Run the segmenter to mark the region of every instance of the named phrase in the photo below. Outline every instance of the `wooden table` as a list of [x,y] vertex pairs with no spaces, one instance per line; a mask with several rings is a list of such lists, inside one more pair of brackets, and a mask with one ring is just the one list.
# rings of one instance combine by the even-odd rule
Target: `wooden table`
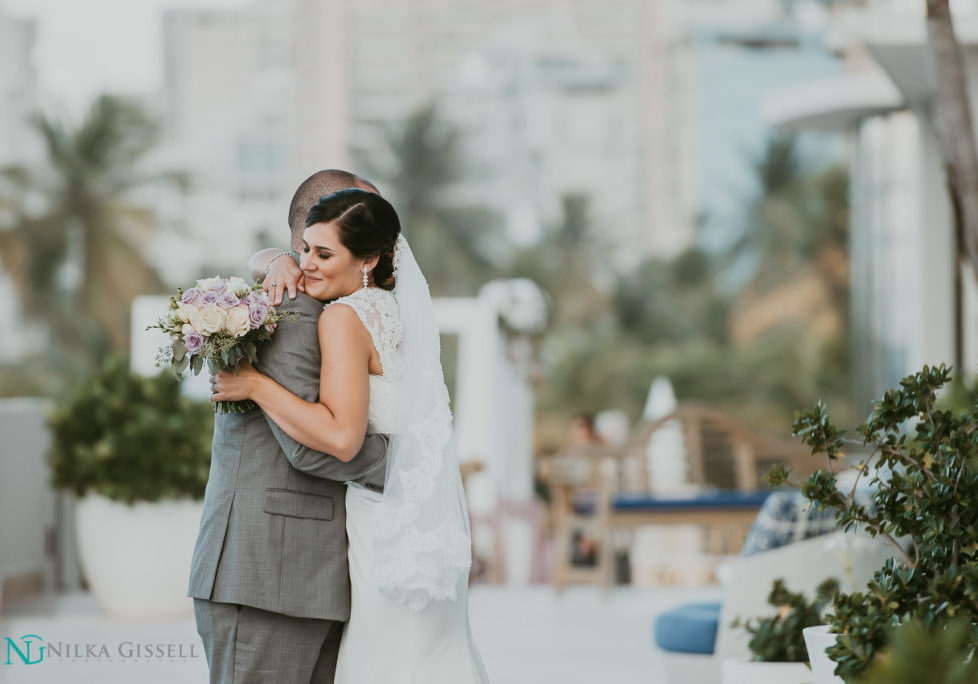
[[[716,491],[685,497],[658,496],[642,493],[577,492],[567,503],[571,512],[560,521],[557,533],[566,536],[574,522],[588,520],[601,531],[601,548],[599,562],[594,569],[576,569],[570,566],[569,559],[559,557],[555,581],[558,588],[575,579],[599,582],[608,588],[612,582],[613,543],[615,532],[621,530],[633,531],[637,527],[653,525],[695,525],[708,529],[707,552],[718,555],[736,553],[740,548],[746,535],[770,491]],[[561,553],[566,553],[566,546],[558,544]]]

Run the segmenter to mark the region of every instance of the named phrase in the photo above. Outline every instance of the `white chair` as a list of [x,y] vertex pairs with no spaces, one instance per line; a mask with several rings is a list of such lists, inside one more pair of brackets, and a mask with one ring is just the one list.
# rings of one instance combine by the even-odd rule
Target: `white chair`
[[667,684],[706,684],[720,681],[721,662],[726,658],[751,656],[747,647],[749,636],[743,628],[732,628],[735,618],[746,619],[770,615],[774,609],[766,603],[774,580],[783,577],[789,589],[813,597],[815,588],[828,577],[837,578],[843,591],[851,591],[863,587],[885,560],[895,554],[894,549],[884,541],[864,534],[844,533],[840,531],[793,543],[749,556],[739,557],[721,566],[717,572],[723,591],[713,653],[708,655],[661,649],[667,673]]

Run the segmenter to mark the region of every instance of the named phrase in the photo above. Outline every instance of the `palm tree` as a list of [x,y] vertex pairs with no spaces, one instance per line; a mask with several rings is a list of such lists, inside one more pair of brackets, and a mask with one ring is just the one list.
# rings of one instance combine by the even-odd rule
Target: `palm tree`
[[76,126],[44,113],[33,115],[31,124],[42,140],[47,159],[41,168],[9,167],[0,171],[0,189],[6,209],[0,229],[0,262],[14,282],[26,317],[42,322],[52,333],[52,361],[63,367],[91,361],[111,351],[127,351],[129,307],[134,295],[160,290],[160,279],[144,257],[139,244],[153,224],[150,212],[125,201],[130,190],[160,177],[141,174],[140,162],[158,139],[158,128],[138,106],[117,97],[101,96],[94,101],[83,120]]
[[386,137],[387,150],[393,162],[389,167],[378,164],[375,158],[365,154],[358,155],[371,176],[389,185],[407,237],[435,295],[473,294],[493,273],[494,255],[501,252],[498,217],[488,207],[462,204],[452,197],[452,188],[464,171],[457,130],[439,120],[435,104],[428,104],[411,115],[402,125],[388,131]]
[[546,228],[536,243],[515,250],[509,270],[511,277],[525,277],[534,281],[551,294],[554,309],[552,319],[555,330],[579,331],[583,328],[594,325],[596,320],[608,315],[610,295],[610,288],[601,284],[602,278],[610,280],[611,269],[605,258],[610,251],[595,232],[589,197],[583,193],[571,192],[560,197],[561,218]]
[[814,265],[834,294],[845,298],[845,278],[840,281],[839,274],[845,272],[846,252],[848,237],[848,178],[846,170],[837,166],[815,172],[806,171],[795,140],[789,136],[777,136],[772,139],[764,151],[753,163],[759,189],[747,209],[745,230],[727,251],[725,257],[728,267],[747,272],[747,295],[769,291],[794,278],[799,269],[809,264]]

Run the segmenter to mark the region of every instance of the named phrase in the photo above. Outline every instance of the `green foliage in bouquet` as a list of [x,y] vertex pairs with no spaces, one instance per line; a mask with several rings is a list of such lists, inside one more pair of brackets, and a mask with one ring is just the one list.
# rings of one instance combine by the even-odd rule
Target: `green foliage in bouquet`
[[780,610],[776,615],[742,623],[738,619],[733,626],[743,625],[750,635],[748,645],[754,660],[765,662],[808,662],[808,657],[803,631],[807,627],[824,624],[822,616],[825,607],[831,603],[840,588],[837,580],[830,578],[821,583],[817,588],[815,598],[809,602],[803,594],[789,591],[783,579],[776,579],[767,600],[770,605]]
[[149,379],[132,374],[124,360],[115,358],[74,388],[57,404],[48,420],[53,439],[49,456],[55,487],[72,491],[79,496],[94,492],[118,501],[153,501],[165,498],[202,499],[208,477],[210,458],[210,443],[213,430],[213,412],[205,402],[193,401],[181,395],[179,385],[167,374]]
[[[873,455],[855,466],[857,478],[848,494],[838,491],[836,468],[848,440],[830,421],[823,404],[797,414],[793,431],[816,453],[824,454],[828,463],[798,487],[815,504],[836,508],[837,525],[848,530],[856,526],[890,541],[898,556],[887,561],[863,591],[837,595],[829,624],[840,637],[827,653],[839,664],[835,673],[848,680],[863,674],[881,657],[894,657],[893,628],[912,619],[935,635],[959,617],[974,626],[978,621],[978,406],[962,412],[939,408],[938,391],[949,381],[950,371],[944,364],[927,368],[902,380],[898,388],[887,392],[866,421],[856,429]],[[870,479],[873,505],[865,506],[856,501],[855,490],[860,478]],[[767,476],[772,486],[789,482],[787,469],[777,465]],[[978,644],[978,631],[972,629],[967,636],[968,649]]]

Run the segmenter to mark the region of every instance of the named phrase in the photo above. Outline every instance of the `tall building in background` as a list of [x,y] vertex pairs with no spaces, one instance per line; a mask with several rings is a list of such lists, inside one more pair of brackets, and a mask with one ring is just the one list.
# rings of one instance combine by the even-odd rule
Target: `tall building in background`
[[199,257],[159,260],[171,279],[185,279],[198,274],[194,267],[240,268],[259,242],[288,245],[287,209],[293,186],[293,154],[302,140],[295,121],[294,96],[296,92],[295,50],[300,49],[294,40],[289,3],[263,3],[243,9],[186,9],[164,13],[164,87],[161,110],[165,134],[159,165],[188,172],[189,185],[185,193],[157,200],[163,223],[173,229],[159,236],[161,253],[174,255],[187,250],[191,241]]
[[458,129],[467,166],[455,189],[460,201],[491,203],[504,218],[508,234],[518,241],[533,239],[544,226],[560,219],[561,195],[587,193],[596,229],[616,250],[624,267],[649,255],[672,256],[693,242],[696,210],[695,159],[695,115],[686,44],[672,23],[667,0],[499,0],[491,3],[478,0],[367,0],[349,5],[348,20],[351,28],[346,53],[335,58],[349,60],[350,134],[357,154],[370,154],[408,114],[433,101],[445,123]]
[[[0,167],[17,164],[29,164],[35,161],[42,150],[28,122],[28,117],[37,108],[36,76],[33,56],[36,30],[35,21],[11,16],[0,7]],[[39,333],[35,328],[20,325],[0,326],[0,363],[20,358],[30,347],[38,342]],[[20,320],[12,285],[0,265],[0,320]]]
[[196,185],[183,202],[191,227],[224,225],[231,216],[243,235],[279,239],[289,192],[297,182],[319,167],[346,167],[365,172],[363,160],[391,169],[386,141],[413,113],[434,102],[440,124],[458,131],[464,165],[450,192],[453,203],[491,205],[513,241],[529,241],[560,218],[562,195],[582,192],[590,197],[593,224],[623,270],[648,257],[670,258],[695,242],[705,216],[725,230],[735,210],[729,197],[751,192],[750,159],[762,150],[765,132],[758,105],[765,90],[830,69],[834,58],[797,28],[797,12],[773,0],[360,0],[290,0],[230,10],[172,10],[165,15],[165,105],[170,163],[191,169]]
[[33,139],[27,119],[37,106],[36,77],[33,57],[36,29],[34,20],[15,17],[7,13],[0,6],[0,166],[35,160],[40,148]]
[[242,219],[249,236],[283,229],[280,214],[292,186],[311,171],[328,166],[352,167],[365,157],[384,165],[385,139],[419,108],[434,102],[442,122],[459,130],[465,166],[452,192],[457,201],[491,204],[503,218],[508,234],[515,240],[530,240],[546,225],[558,220],[562,194],[588,193],[597,230],[616,248],[624,266],[650,255],[672,256],[693,242],[697,208],[694,90],[687,75],[688,45],[668,23],[667,0],[495,0],[386,0],[338,1],[294,0],[233,10],[172,10],[165,15],[167,161],[190,170],[196,183],[186,202],[190,223],[212,225],[231,197],[248,215]]

